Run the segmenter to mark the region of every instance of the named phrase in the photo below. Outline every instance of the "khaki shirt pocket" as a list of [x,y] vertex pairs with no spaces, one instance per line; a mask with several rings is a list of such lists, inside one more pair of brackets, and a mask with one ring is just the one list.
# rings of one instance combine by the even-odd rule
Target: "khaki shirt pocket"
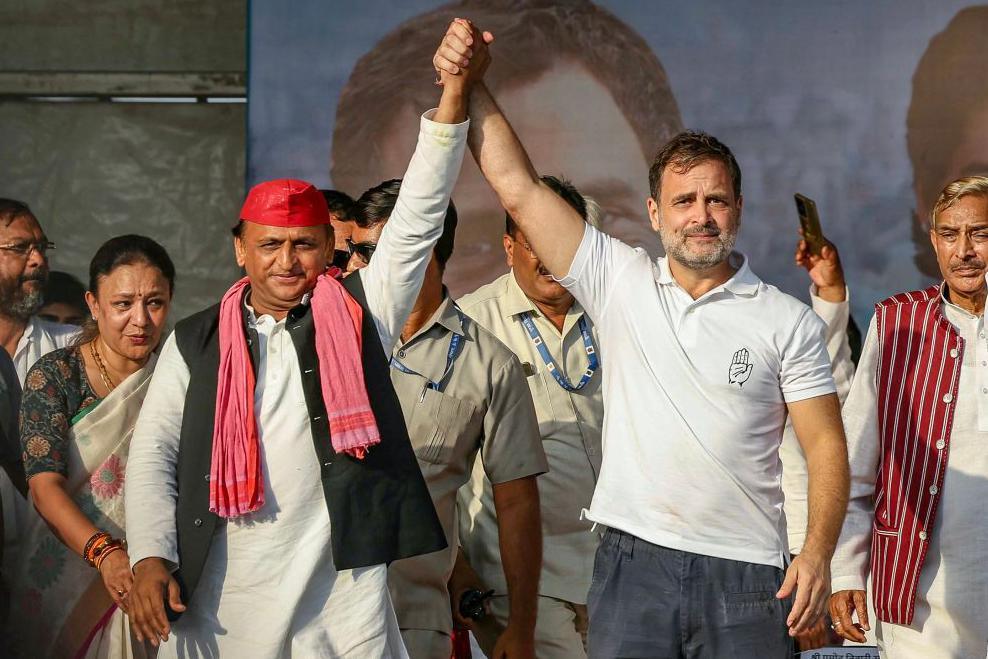
[[418,459],[434,464],[447,465],[456,464],[460,461],[465,461],[475,447],[479,430],[476,426],[479,421],[476,407],[470,403],[433,389],[425,389],[411,416],[408,430],[413,448]]
[[526,377],[536,412],[539,426],[539,433],[544,438],[555,433],[559,427],[559,421],[555,413],[549,387],[556,387],[560,386],[554,380],[550,382],[551,376],[543,371],[539,371]]

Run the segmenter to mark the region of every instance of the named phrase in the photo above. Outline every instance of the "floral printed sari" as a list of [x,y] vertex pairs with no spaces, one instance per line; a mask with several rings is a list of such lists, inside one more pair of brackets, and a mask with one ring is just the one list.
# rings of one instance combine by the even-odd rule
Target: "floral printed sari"
[[[150,646],[139,643],[132,637],[127,616],[117,608],[107,592],[100,574],[61,542],[31,505],[22,540],[23,560],[12,584],[11,611],[11,632],[23,657],[110,658],[148,657]],[[131,437],[153,371],[155,358],[153,354],[147,365],[126,379],[105,398],[78,412],[71,422],[66,490],[83,513],[98,527],[116,537],[124,537],[124,508],[123,487]]]

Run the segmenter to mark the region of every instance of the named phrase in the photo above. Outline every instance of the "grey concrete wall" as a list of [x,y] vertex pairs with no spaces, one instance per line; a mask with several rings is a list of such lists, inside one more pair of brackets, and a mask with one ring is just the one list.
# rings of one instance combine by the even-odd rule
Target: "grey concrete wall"
[[[180,274],[172,321],[215,302],[238,274],[230,244],[229,227],[235,222],[244,191],[246,104],[191,104],[83,102],[53,103],[0,98],[0,196],[23,200],[32,207],[57,248],[52,254],[52,268],[67,270],[85,282],[90,258],[101,243],[115,235],[138,232],[155,238],[169,250]],[[245,72],[246,1],[90,0],[81,3],[58,0],[7,0],[0,4],[0,73],[14,71]]]

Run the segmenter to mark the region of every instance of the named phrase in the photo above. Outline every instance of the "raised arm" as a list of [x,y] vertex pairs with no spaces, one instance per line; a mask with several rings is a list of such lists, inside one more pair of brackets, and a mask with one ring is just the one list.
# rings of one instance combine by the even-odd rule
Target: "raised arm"
[[432,251],[442,232],[444,218],[461,165],[466,146],[467,128],[467,105],[470,89],[482,77],[487,65],[486,45],[480,44],[470,71],[458,76],[443,73],[443,88],[438,108],[425,114],[421,120],[418,142],[402,182],[395,208],[380,237],[373,259],[360,273],[368,304],[385,351],[390,351],[417,298]]
[[[542,262],[555,277],[562,278],[567,275],[584,234],[585,222],[566,202],[541,182],[522,144],[492,96],[483,84],[474,86],[470,99],[470,117],[469,147],[483,174],[498,196],[501,204],[522,230]],[[481,34],[462,21],[453,21],[434,59],[435,66],[445,74],[459,74],[463,62],[472,62],[473,45]]]

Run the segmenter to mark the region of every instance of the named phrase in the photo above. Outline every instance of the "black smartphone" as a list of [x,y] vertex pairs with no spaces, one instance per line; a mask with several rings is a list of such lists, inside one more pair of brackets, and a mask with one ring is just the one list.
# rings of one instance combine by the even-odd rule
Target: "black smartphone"
[[820,255],[825,242],[816,205],[813,200],[797,192],[794,197],[800,224],[803,231],[803,236],[812,254]]

